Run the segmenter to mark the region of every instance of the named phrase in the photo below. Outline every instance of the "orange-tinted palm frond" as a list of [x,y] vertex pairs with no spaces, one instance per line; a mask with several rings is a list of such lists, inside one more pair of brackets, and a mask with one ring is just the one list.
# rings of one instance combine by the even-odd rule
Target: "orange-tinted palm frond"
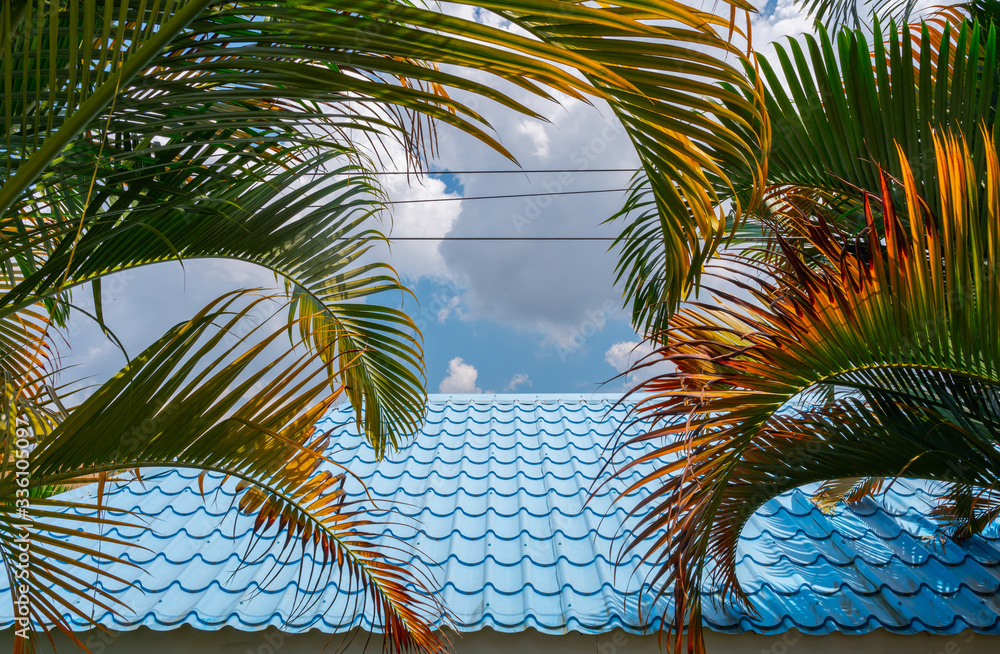
[[1000,493],[997,488],[985,488],[966,483],[954,483],[948,488],[947,500],[932,509],[931,515],[941,523],[958,538],[966,538],[980,533],[988,526],[1000,517]]
[[[842,215],[828,211],[828,218],[847,233],[865,229],[860,203],[864,192],[880,195],[883,175],[901,180],[903,163],[907,164],[921,195],[933,208],[939,194],[929,155],[935,129],[962,133],[976,159],[982,158],[985,146],[980,125],[985,124],[989,134],[995,133],[997,112],[994,101],[1000,79],[981,70],[995,70],[999,58],[996,29],[992,25],[967,22],[941,29],[921,22],[908,34],[885,23],[870,37],[857,30],[830,34],[824,30],[776,45],[776,56],[758,59],[772,135],[767,172],[769,185],[813,188],[841,196],[857,208]],[[875,218],[881,230],[881,216]]]
[[[0,448],[1,474],[5,472],[12,458],[20,426],[33,445],[55,427],[62,412],[52,380],[59,360],[53,346],[49,315],[39,302],[21,311],[0,318],[0,400],[3,408],[0,412],[0,434],[3,438],[3,444]],[[11,271],[6,281],[0,283],[0,293],[10,289],[7,280],[20,281],[19,271]]]
[[[384,521],[374,519],[373,512],[385,513],[385,507],[372,507],[371,502],[345,499],[344,483],[348,473],[317,470],[299,483],[283,480],[280,488],[264,487],[250,488],[240,501],[240,510],[255,517],[254,532],[259,536],[274,530],[285,533],[285,542],[280,555],[297,549],[323,565],[322,572],[317,576],[310,570],[300,569],[298,583],[302,587],[313,587],[336,574],[362,590],[344,609],[364,613],[369,610],[382,631],[392,652],[446,652],[449,641],[440,628],[453,626],[449,612],[433,593],[436,584],[432,577],[414,562],[412,548],[404,541],[386,533]],[[292,609],[293,614],[304,613],[323,597],[316,593],[312,598],[304,594]],[[256,542],[248,545],[247,558],[251,558]]]
[[[659,337],[659,357],[676,369],[638,386],[652,395],[638,404],[637,413],[657,426],[632,441],[657,442],[657,450],[619,470],[626,475],[639,463],[656,460],[659,468],[632,486],[651,490],[636,509],[656,506],[642,521],[628,550],[647,549],[646,558],[657,565],[648,582],[674,599],[675,613],[667,623],[671,645],[703,651],[701,609],[703,591],[712,587],[751,610],[753,604],[741,592],[735,576],[736,550],[741,528],[760,505],[784,491],[815,482],[834,482],[827,492],[850,498],[877,491],[881,479],[907,476],[994,490],[1000,477],[1000,345],[1000,282],[994,265],[1000,258],[1000,168],[992,138],[984,133],[985,161],[976,159],[961,136],[934,133],[932,165],[939,192],[936,198],[922,198],[905,157],[898,181],[883,175],[879,193],[858,196],[868,228],[859,237],[836,230],[825,204],[789,202],[782,229],[808,244],[806,249],[777,237],[783,262],[763,263],[747,253],[731,255],[712,272],[736,290],[715,290],[716,303],[693,302],[678,313]],[[979,528],[994,511],[981,500],[957,503],[942,515],[964,515],[963,530]],[[667,535],[643,543],[662,529]]]
[[[27,591],[17,595],[30,598],[25,607],[27,611],[14,626],[18,630],[25,630],[31,637],[15,639],[15,646],[26,652],[34,650],[36,624],[52,624],[76,646],[85,647],[64,617],[86,621],[93,620],[93,615],[80,607],[78,597],[86,596],[94,608],[117,616],[126,613],[127,608],[97,580],[101,577],[128,586],[130,581],[101,569],[101,564],[116,562],[139,568],[135,564],[106,553],[107,546],[128,546],[131,542],[105,533],[108,528],[135,528],[130,521],[100,515],[100,507],[93,503],[72,501],[57,497],[45,498],[33,497],[29,500],[17,499],[20,504],[0,510],[0,560],[11,588],[22,588]],[[0,481],[6,496],[15,497],[18,490],[26,490],[17,485],[15,475],[8,475]]]
[[924,14],[923,20],[934,25],[939,29],[943,29],[946,24],[956,27],[964,21],[977,21],[984,25],[996,24],[1000,18],[1000,8],[991,0],[971,0],[967,2],[962,2],[949,5],[939,5],[928,8],[928,13]]
[[[346,500],[345,481],[353,474],[324,455],[330,435],[327,431],[316,435],[314,424],[326,412],[328,403],[322,403],[320,411],[310,410],[297,419],[287,430],[291,434],[302,434],[294,441],[289,440],[284,452],[273,459],[280,469],[274,469],[272,476],[281,481],[275,486],[260,486],[243,479],[236,488],[243,493],[239,501],[239,511],[255,517],[254,532],[258,537],[271,530],[286,533],[282,554],[295,546],[323,566],[327,573],[319,579],[328,579],[333,571],[349,571],[363,592],[358,602],[349,607],[362,613],[371,601],[373,615],[379,618],[393,652],[445,652],[449,643],[441,628],[451,626],[450,614],[433,593],[434,584],[427,571],[414,568],[411,548],[403,541],[386,532],[373,517],[373,511],[384,512],[386,507],[372,507],[373,501]],[[311,599],[306,595],[292,608],[292,613],[304,613],[323,597],[316,593]],[[310,571],[302,569],[299,580],[299,587],[315,586],[318,582],[309,578]],[[247,556],[255,549],[255,541],[248,545]],[[279,441],[287,439],[275,434]]]
[[[100,387],[31,451],[31,486],[72,483],[111,471],[141,470],[151,466],[184,467],[237,478],[240,509],[256,515],[254,532],[258,537],[269,530],[283,530],[284,547],[274,555],[281,566],[300,549],[321,565],[319,571],[305,570],[298,586],[297,606],[318,595],[312,586],[338,574],[338,588],[348,592],[347,608],[368,609],[385,630],[386,641],[397,651],[437,652],[445,646],[434,625],[448,624],[447,615],[434,598],[426,573],[410,564],[412,554],[403,542],[391,543],[376,537],[376,515],[359,505],[343,503],[342,468],[323,469],[326,435],[316,433],[314,425],[343,391],[331,393],[325,359],[315,350],[305,353],[293,346],[275,356],[271,347],[286,333],[285,327],[266,331],[266,321],[244,329],[255,317],[272,312],[275,297],[239,292],[219,297],[188,322],[177,325],[133,360],[128,367]],[[100,585],[100,570],[79,554],[98,550],[100,543],[60,538],[87,523],[87,527],[106,525],[126,518],[101,514],[99,489],[97,503],[86,512],[56,510],[67,505],[57,496],[49,499],[52,509],[32,501],[33,553],[46,558],[46,568],[32,588],[32,603],[38,612],[34,624],[69,631],[67,619],[92,620],[74,601],[83,594],[99,609],[124,613],[110,595],[90,592]],[[12,471],[0,478],[7,498],[15,496],[15,476]],[[0,525],[0,548],[11,548],[12,530]]]

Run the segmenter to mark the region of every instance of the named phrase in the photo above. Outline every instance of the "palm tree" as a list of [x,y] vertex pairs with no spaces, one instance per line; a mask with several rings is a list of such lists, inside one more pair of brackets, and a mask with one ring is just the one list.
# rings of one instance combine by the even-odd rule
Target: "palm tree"
[[[648,545],[647,558],[660,564],[649,582],[673,598],[671,645],[703,652],[701,602],[706,588],[718,590],[748,610],[754,609],[736,580],[736,551],[741,530],[756,508],[785,491],[816,482],[816,502],[828,504],[877,494],[889,479],[905,475],[941,485],[943,500],[935,512],[951,537],[967,538],[1000,516],[997,481],[1000,476],[1000,313],[996,261],[1000,261],[1000,166],[997,155],[998,60],[995,1],[949,9],[912,25],[872,21],[870,33],[844,28],[832,37],[823,27],[778,49],[775,64],[760,58],[747,75],[761,85],[771,138],[762,200],[731,221],[731,248],[700,271],[707,281],[698,296],[681,306],[661,287],[674,264],[647,235],[655,232],[656,210],[648,209],[623,231],[620,275],[627,280],[636,324],[652,338],[657,351],[636,367],[668,362],[673,369],[637,386],[654,394],[639,404],[638,413],[657,425],[639,440],[661,442],[655,455],[663,466],[636,484],[652,489],[641,508],[651,508],[629,550]],[[850,3],[816,2],[809,6],[839,22],[857,12]],[[653,181],[638,179],[631,208],[643,207]],[[728,171],[737,195],[750,171]],[[906,13],[906,6],[880,4],[880,11]]]
[[[498,29],[401,0],[162,0],[79,0],[0,0],[3,135],[0,198],[0,359],[4,382],[4,455],[0,477],[0,556],[17,595],[31,596],[17,649],[32,651],[37,627],[51,624],[73,637],[64,615],[86,619],[72,600],[86,594],[106,610],[122,609],[94,582],[104,526],[117,524],[94,507],[40,495],[39,489],[151,466],[180,466],[235,476],[246,490],[240,509],[257,514],[259,530],[278,524],[312,555],[342,568],[384,619],[387,642],[400,651],[436,651],[445,647],[430,626],[442,611],[419,576],[366,538],[364,514],[342,503],[336,475],[314,476],[326,441],[311,427],[337,397],[347,396],[377,453],[400,446],[421,422],[425,395],[420,337],[407,315],[378,303],[386,292],[404,290],[390,267],[369,258],[368,249],[382,238],[371,222],[383,208],[376,173],[380,145],[395,139],[419,167],[432,147],[434,124],[444,122],[507,155],[485,122],[463,98],[477,95],[532,117],[535,111],[462,71],[486,71],[545,100],[559,93],[611,103],[649,167],[655,162],[673,171],[653,188],[656,203],[691,216],[670,235],[679,256],[701,256],[688,223],[713,228],[717,189],[732,186],[723,169],[749,171],[751,197],[756,188],[761,122],[759,100],[740,66],[746,56],[727,39],[744,0],[731,0],[723,17],[688,8],[675,0],[621,0],[596,6],[571,0],[477,2],[508,21],[510,29]],[[75,310],[70,292],[89,284],[95,297],[94,319],[110,334],[100,303],[102,278],[134,267],[199,258],[227,258],[264,266],[285,281],[286,328],[308,351],[289,349],[275,360],[263,352],[287,330],[270,333],[263,323],[231,342],[245,322],[266,312],[270,295],[235,289],[169,330],[78,406],[65,407],[57,387],[58,345],[51,332]],[[31,525],[31,576],[21,575],[19,539]],[[80,545],[69,551],[62,537],[70,532]]]

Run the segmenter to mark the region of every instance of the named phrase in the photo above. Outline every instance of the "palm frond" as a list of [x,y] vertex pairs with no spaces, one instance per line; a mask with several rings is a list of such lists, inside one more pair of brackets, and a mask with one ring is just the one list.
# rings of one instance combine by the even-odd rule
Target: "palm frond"
[[799,4],[814,18],[817,24],[832,31],[844,26],[856,29],[869,28],[872,17],[884,23],[893,21],[900,25],[909,22],[918,6],[917,0],[800,0]]
[[[549,0],[530,7],[502,0],[480,5],[523,28],[528,36],[401,2],[246,2],[172,2],[153,6],[143,2],[81,3],[64,7],[36,0],[27,11],[33,19],[12,23],[9,58],[3,60],[7,174],[0,195],[5,230],[19,236],[4,243],[4,258],[16,260],[31,281],[6,298],[5,312],[16,310],[37,298],[49,305],[54,321],[61,322],[66,288],[111,271],[175,257],[224,256],[253,259],[255,251],[198,247],[209,229],[225,232],[224,220],[238,220],[306,176],[336,173],[317,164],[317,158],[343,156],[370,169],[358,141],[396,138],[419,160],[426,119],[448,123],[505,153],[481,116],[449,93],[459,89],[534,117],[538,113],[460,72],[464,69],[484,70],[546,99],[562,94],[608,100],[655,176],[652,197],[667,217],[666,238],[676,273],[665,290],[676,302],[697,272],[682,272],[713,250],[722,230],[714,209],[716,189],[727,185],[722,163],[738,161],[740,170],[757,170],[759,107],[739,62],[747,57],[724,38],[734,18],[693,10],[674,0],[630,0],[597,7],[570,0]],[[397,442],[420,418],[414,389],[423,381],[382,372],[373,364],[349,385],[352,403],[365,407],[366,427],[374,443]],[[390,344],[387,330],[355,334],[340,325],[344,346],[377,353],[376,347]],[[307,290],[330,311],[330,300],[309,286],[330,282],[314,278],[307,282],[292,275],[289,288]],[[406,330],[399,313],[354,320],[353,326],[391,323]],[[412,374],[416,340],[398,342]],[[272,233],[266,242],[275,249],[293,247]],[[390,407],[385,388],[404,388]],[[196,220],[210,221],[211,226],[187,231]],[[88,109],[106,98],[97,113]]]
[[[821,29],[816,36],[808,35],[776,47],[776,61],[759,60],[766,105],[772,128],[768,184],[820,188],[858,198],[857,189],[879,195],[882,172],[898,179],[907,165],[922,196],[933,205],[938,198],[933,161],[933,131],[949,130],[964,137],[978,161],[984,160],[984,124],[988,135],[995,136],[996,118],[995,96],[998,88],[996,35],[994,27],[965,22],[956,27],[945,25],[942,31],[925,23],[919,27],[916,42],[893,24],[869,38],[858,31],[831,33]],[[854,212],[860,228],[864,227],[861,208]]]
[[[776,45],[776,58],[757,57],[757,69],[747,68],[748,77],[759,81],[762,90],[745,98],[762,97],[769,128],[769,149],[758,154],[758,159],[766,159],[766,180],[759,192],[761,202],[743,202],[750,212],[746,219],[736,210],[722,230],[733,235],[730,245],[765,244],[780,259],[776,243],[767,237],[778,225],[788,202],[805,200],[828,204],[828,218],[849,234],[866,230],[862,191],[879,195],[883,173],[899,179],[904,164],[909,167],[921,196],[933,205],[939,196],[932,156],[933,130],[950,130],[964,135],[978,162],[984,159],[983,123],[995,138],[998,123],[995,99],[1000,91],[996,28],[962,20],[958,25],[923,23],[910,30],[876,24],[874,37],[857,30],[829,31],[825,29]],[[624,224],[614,248],[618,250],[617,278],[631,304],[632,322],[640,333],[661,333],[677,305],[666,291],[675,285],[679,274],[664,234],[664,217],[656,201],[649,175],[641,174],[633,181],[628,203],[612,221]],[[729,164],[728,172],[734,198],[748,197],[761,179],[759,168]],[[743,123],[725,123],[746,142],[754,142],[760,130],[748,130]],[[705,256],[690,261],[692,266],[704,266],[713,247],[706,245]],[[877,229],[882,230],[881,218],[876,216]]]
[[1000,23],[1000,5],[994,0],[971,0],[971,1],[954,5],[957,10],[966,12],[972,19],[987,25],[994,25]]
[[[255,534],[259,537],[272,528],[286,533],[288,546],[276,556],[292,556],[298,549],[325,564],[322,574],[300,579],[300,591],[308,597],[313,584],[323,584],[335,571],[342,576],[341,590],[361,589],[354,596],[361,610],[370,603],[395,651],[442,651],[444,640],[430,627],[448,616],[431,594],[419,569],[411,569],[406,546],[377,541],[371,532],[371,518],[362,508],[343,503],[336,476],[316,469],[322,458],[322,434],[317,438],[314,425],[343,391],[330,392],[325,359],[318,353],[298,354],[293,347],[275,359],[267,347],[285,334],[285,328],[266,333],[263,326],[241,329],[270,298],[234,292],[211,303],[189,321],[171,329],[73,411],[30,453],[31,487],[71,482],[107,472],[163,466],[188,468],[230,476],[240,480],[240,507],[256,517]],[[89,541],[72,540],[76,558],[66,555],[67,542],[58,535],[73,532],[79,521],[104,524],[98,505],[80,505],[77,511],[60,511],[66,504],[57,495],[31,511],[33,554],[46,560],[46,574],[37,574],[31,589],[35,624],[71,629],[62,616],[69,614],[88,620],[73,603],[81,591],[95,594],[98,605],[121,614],[122,608],[100,587],[99,571],[77,554],[91,552]],[[0,529],[0,551],[16,552],[15,528]],[[15,476],[3,476],[4,497],[15,497]],[[244,333],[232,347],[219,347],[227,335]]]
[[[677,369],[639,386],[654,394],[640,405],[639,413],[659,426],[636,440],[663,442],[650,457],[663,465],[633,486],[653,489],[641,504],[657,506],[642,522],[631,548],[661,528],[667,530],[646,556],[659,565],[649,582],[675,598],[672,643],[680,647],[686,638],[703,652],[700,609],[704,583],[713,582],[727,595],[749,606],[735,579],[736,547],[742,527],[759,505],[780,493],[809,483],[847,480],[848,491],[883,478],[906,476],[995,490],[1000,469],[1000,317],[995,308],[1000,300],[995,264],[1000,258],[1000,166],[992,137],[983,129],[981,159],[959,134],[932,132],[936,198],[925,198],[900,146],[901,173],[897,182],[883,175],[879,194],[860,196],[868,229],[859,238],[836,229],[821,205],[812,215],[790,214],[786,224],[817,253],[808,258],[798,246],[783,244],[784,266],[761,264],[748,255],[731,255],[714,273],[737,286],[738,294],[716,290],[716,303],[691,303],[671,320],[668,331],[658,336],[661,358]],[[967,503],[945,514],[964,514],[966,530],[982,525],[984,512]],[[880,216],[885,226],[884,236],[874,228]]]
[[[330,369],[331,381],[339,376],[347,383],[353,406],[366,417],[365,432],[381,454],[387,445],[396,446],[419,426],[424,408],[424,375],[419,335],[411,320],[400,310],[364,302],[381,293],[405,292],[391,268],[367,257],[370,247],[384,238],[370,226],[379,200],[366,169],[342,165],[336,154],[315,154],[273,146],[274,160],[266,159],[236,179],[222,177],[202,160],[238,166],[245,149],[237,145],[227,156],[208,146],[191,163],[192,171],[179,173],[171,186],[153,180],[146,192],[137,197],[131,193],[144,185],[142,178],[118,187],[128,189],[104,211],[93,211],[84,232],[71,220],[50,220],[21,238],[14,237],[0,244],[0,255],[10,256],[42,237],[58,243],[28,277],[0,299],[0,315],[11,315],[56,293],[130,268],[162,262],[206,258],[229,258],[264,266],[287,279],[296,305],[304,305],[303,315],[324,315],[325,329],[303,324],[320,352],[328,352],[330,342],[359,354],[351,370]],[[300,159],[291,170],[282,163],[291,156]]]
[[[629,84],[613,86],[591,77],[634,144],[642,164],[645,201],[659,230],[656,240],[659,251],[656,266],[664,269],[655,282],[658,304],[671,312],[700,277],[701,264],[714,253],[728,232],[718,204],[730,198],[738,215],[755,205],[767,171],[768,123],[758,96],[759,89],[741,68],[753,69],[751,56],[720,35],[740,32],[734,22],[736,13],[751,10],[750,5],[735,0],[720,8],[724,16],[667,3],[618,2],[617,14],[643,19],[629,28],[579,30],[559,23],[543,25],[533,16],[520,22],[541,38],[582,53],[619,74]],[[631,260],[620,265],[618,274],[646,278],[648,258],[631,267]],[[636,301],[633,321],[643,326],[650,324],[648,309]],[[739,194],[731,171],[747,172]],[[629,242],[635,242],[635,234],[628,234]]]

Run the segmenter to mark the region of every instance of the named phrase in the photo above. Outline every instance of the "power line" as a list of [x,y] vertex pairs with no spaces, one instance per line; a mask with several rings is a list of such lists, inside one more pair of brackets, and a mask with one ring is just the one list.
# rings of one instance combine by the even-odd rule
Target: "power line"
[[550,192],[495,195],[489,196],[453,197],[433,198],[391,201],[381,203],[391,205],[454,201],[473,200],[514,199],[519,198],[575,195],[620,192],[624,193],[631,189],[626,188],[620,188],[616,189],[605,189]]
[[479,237],[451,237],[447,236],[433,237],[396,237],[388,236],[386,240],[393,241],[599,241],[610,242],[616,240],[615,237],[499,237],[495,236]]
[[470,170],[454,171],[450,170],[442,171],[385,171],[374,173],[378,175],[449,175],[472,174],[535,174],[558,173],[598,173],[621,172],[639,172],[639,168],[597,168],[593,169],[534,169],[512,170]]

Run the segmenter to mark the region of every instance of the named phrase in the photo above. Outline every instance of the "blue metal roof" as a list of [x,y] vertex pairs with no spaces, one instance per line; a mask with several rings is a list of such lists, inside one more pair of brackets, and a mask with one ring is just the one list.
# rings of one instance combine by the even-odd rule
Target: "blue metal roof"
[[[384,529],[411,542],[440,583],[442,599],[458,617],[460,630],[521,631],[602,633],[618,626],[636,633],[655,626],[660,610],[638,612],[636,593],[649,569],[635,554],[614,565],[630,523],[625,513],[648,490],[615,503],[626,482],[592,485],[608,478],[605,448],[623,419],[628,405],[615,407],[612,397],[518,396],[431,396],[425,428],[411,445],[376,465],[371,448],[359,437],[349,408],[334,409],[318,426],[335,432],[328,455],[362,478],[376,499],[395,500],[402,515]],[[1000,529],[996,523],[983,536],[959,542],[941,536],[926,515],[935,497],[926,485],[898,480],[882,502],[865,501],[824,514],[799,490],[770,501],[749,521],[740,544],[739,577],[760,616],[708,603],[705,624],[718,631],[776,634],[794,627],[806,633],[864,633],[880,627],[896,633],[953,633],[968,629],[1000,635]],[[136,545],[121,554],[145,570],[105,564],[105,570],[137,581],[134,588],[103,578],[100,583],[117,594],[135,615],[113,616],[80,603],[107,627],[169,629],[185,624],[207,631],[222,628],[342,631],[354,626],[372,627],[371,616],[347,612],[334,575],[318,602],[303,616],[296,611],[296,578],[315,563],[296,555],[274,570],[275,556],[261,548],[284,543],[281,533],[268,533],[247,564],[240,565],[254,521],[231,508],[235,483],[211,476],[200,495],[196,471],[157,470],[109,490],[104,501],[112,508],[149,515],[150,530],[111,529],[112,535],[134,538]],[[0,626],[13,624],[10,605],[0,606]],[[363,489],[348,483],[347,492],[361,498]],[[94,490],[88,486],[72,493],[92,497]]]

